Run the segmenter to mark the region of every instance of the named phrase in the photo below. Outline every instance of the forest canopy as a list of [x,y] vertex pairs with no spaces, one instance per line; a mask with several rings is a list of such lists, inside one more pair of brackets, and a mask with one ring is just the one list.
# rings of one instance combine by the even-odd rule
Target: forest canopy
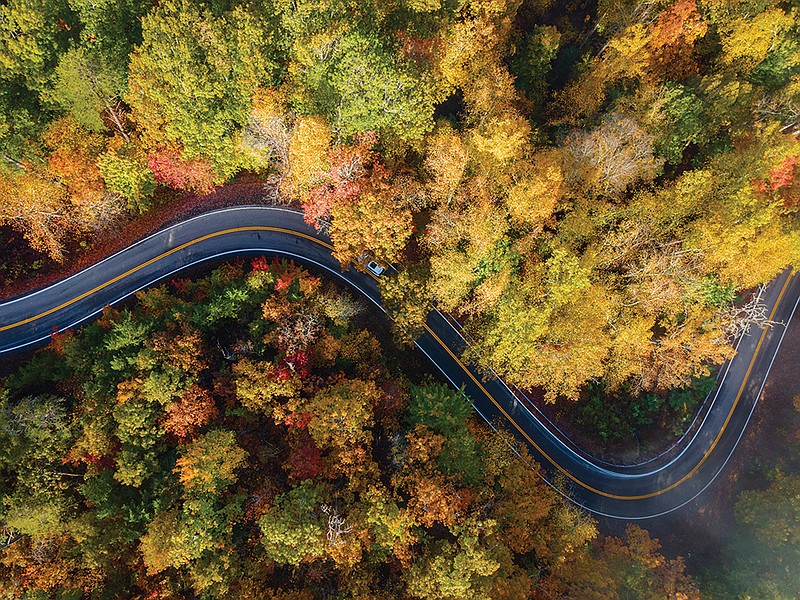
[[709,366],[730,357],[739,295],[799,261],[800,10],[793,2],[740,0],[603,0],[590,7],[553,0],[242,1],[86,2],[79,0],[11,0],[0,7],[0,224],[16,229],[31,247],[56,262],[169,198],[168,188],[202,195],[246,172],[258,174],[280,200],[302,208],[308,222],[329,231],[342,265],[354,264],[367,251],[383,264],[402,264],[402,274],[383,284],[400,339],[414,339],[430,301],[460,317],[474,341],[467,358],[524,389],[543,386],[547,400],[579,397],[587,384],[600,382],[609,393],[665,393],[709,374]]
[[[731,356],[750,289],[800,262],[800,6],[789,0],[385,0],[7,0],[0,4],[0,270],[5,281],[69,262],[131,225],[248,177],[258,181],[266,201],[290,204],[330,237],[343,268],[369,256],[398,268],[380,280],[395,339],[413,342],[432,304],[457,316],[472,342],[464,358],[524,390],[540,387],[546,401],[584,400],[575,412],[600,438],[632,432],[662,406],[686,420],[712,383],[712,366]],[[155,287],[79,332],[56,335],[50,347],[16,366],[0,386],[0,596],[12,598],[458,598],[698,598],[697,587],[638,526],[611,537],[543,482],[525,449],[473,419],[468,399],[420,372],[415,360],[393,350],[361,303],[291,263],[257,259]],[[712,597],[798,597],[798,468],[793,445],[784,464],[736,502],[733,544],[741,556],[704,578]]]
[[544,483],[539,469],[510,435],[477,421],[468,397],[424,374],[413,355],[392,350],[390,338],[356,300],[291,263],[256,258],[250,265],[228,264],[197,280],[179,279],[137,294],[136,304],[105,311],[101,319],[77,333],[64,333],[6,377],[0,390],[0,520],[4,533],[0,550],[0,595],[4,598],[259,598],[309,600],[316,598],[519,599],[578,595],[583,598],[699,598],[696,586],[685,574],[682,559],[668,560],[645,531],[633,525],[620,537],[601,536],[595,521]]

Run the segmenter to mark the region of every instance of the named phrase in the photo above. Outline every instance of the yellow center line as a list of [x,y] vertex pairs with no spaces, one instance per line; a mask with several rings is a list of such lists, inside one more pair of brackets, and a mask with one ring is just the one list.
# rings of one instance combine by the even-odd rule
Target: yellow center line
[[[753,367],[767,333],[767,327],[764,328],[747,370],[742,384],[723,425],[714,441],[698,463],[690,472],[674,483],[660,490],[645,494],[628,496],[612,494],[595,488],[579,479],[559,464],[544,451],[503,408],[472,373],[450,349],[426,324],[425,328],[455,361],[461,368],[498,409],[515,427],[526,440],[551,464],[571,480],[585,489],[601,496],[619,500],[640,500],[658,496],[675,488],[693,476],[701,467],[713,451],[720,440],[729,423],[747,384]],[[770,314],[769,320],[772,319],[794,274],[790,274],[780,293]]]
[[330,250],[334,250],[331,245],[312,236],[299,232],[277,227],[261,226],[249,226],[223,230],[205,235],[185,243],[167,251],[79,295],[59,305],[33,316],[8,325],[0,326],[0,332],[8,330],[34,321],[58,311],[71,305],[119,281],[144,268],[166,257],[203,241],[227,234],[252,231],[268,231],[284,233],[304,238],[319,244]]
[[[663,489],[646,494],[631,496],[617,495],[599,490],[583,482],[559,464],[544,451],[503,408],[474,375],[426,323],[425,329],[445,350],[483,393],[514,426],[525,439],[549,462],[571,480],[582,487],[598,495],[618,500],[638,500],[650,498],[664,493],[678,486],[691,477],[700,469],[720,440],[742,395],[767,332],[765,328],[758,343],[735,400],[720,431],[712,444],[695,467],[678,481]],[[36,315],[5,326],[0,326],[0,332],[29,323],[67,307],[103,289],[164,258],[200,242],[227,234],[243,232],[268,231],[283,233],[300,237],[318,244],[332,251],[333,247],[329,244],[310,235],[295,231],[277,227],[261,226],[249,226],[223,230],[202,236],[173,248],[59,305]],[[770,321],[776,311],[793,275],[791,274],[784,285],[769,316]],[[369,273],[377,282],[378,277]]]
[[503,415],[507,419],[512,423],[522,436],[556,468],[573,481],[588,490],[601,495],[611,497],[616,497],[600,490],[598,490],[576,478],[573,474],[566,470],[546,453],[522,428],[504,409],[473,374],[438,336],[433,331],[426,323],[425,329],[444,349],[456,362],[468,376],[492,402]]

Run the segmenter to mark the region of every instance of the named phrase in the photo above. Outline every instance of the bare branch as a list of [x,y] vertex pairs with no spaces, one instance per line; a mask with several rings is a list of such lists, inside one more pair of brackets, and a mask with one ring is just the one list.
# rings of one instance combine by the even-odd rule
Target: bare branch
[[767,327],[771,327],[778,323],[770,319],[768,308],[763,299],[763,295],[766,289],[766,285],[762,284],[750,300],[744,305],[740,307],[733,305],[730,308],[729,313],[730,323],[726,326],[725,331],[729,338],[734,340],[742,336],[749,335],[751,326],[755,325],[762,330]]
[[350,533],[353,529],[352,525],[345,526],[346,519],[340,516],[337,508],[323,503],[321,509],[328,517],[328,530],[326,534],[329,546],[339,546],[344,544],[345,542],[342,538],[345,534]]

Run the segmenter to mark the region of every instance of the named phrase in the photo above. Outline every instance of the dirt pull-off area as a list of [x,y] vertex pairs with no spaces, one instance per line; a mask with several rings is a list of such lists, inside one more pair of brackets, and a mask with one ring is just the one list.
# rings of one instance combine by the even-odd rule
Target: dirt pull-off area
[[[84,240],[84,246],[71,246],[66,249],[67,259],[61,264],[55,263],[39,254],[29,250],[24,242],[10,231],[5,231],[15,242],[6,244],[0,255],[0,300],[23,294],[71,275],[120,250],[164,227],[213,209],[237,205],[264,204],[268,195],[264,181],[254,174],[244,174],[232,182],[218,188],[213,192],[202,196],[163,189],[157,206],[145,214],[132,219],[115,229],[103,232],[88,240]],[[23,265],[35,261],[45,265],[33,273],[28,272]],[[11,271],[19,274],[10,279],[2,267],[12,265]]]

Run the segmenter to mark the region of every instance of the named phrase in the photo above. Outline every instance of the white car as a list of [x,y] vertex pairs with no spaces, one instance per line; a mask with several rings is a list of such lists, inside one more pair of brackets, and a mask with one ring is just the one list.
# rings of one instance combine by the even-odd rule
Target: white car
[[381,274],[386,270],[379,265],[376,261],[371,260],[366,263],[366,268],[377,277],[382,275]]

